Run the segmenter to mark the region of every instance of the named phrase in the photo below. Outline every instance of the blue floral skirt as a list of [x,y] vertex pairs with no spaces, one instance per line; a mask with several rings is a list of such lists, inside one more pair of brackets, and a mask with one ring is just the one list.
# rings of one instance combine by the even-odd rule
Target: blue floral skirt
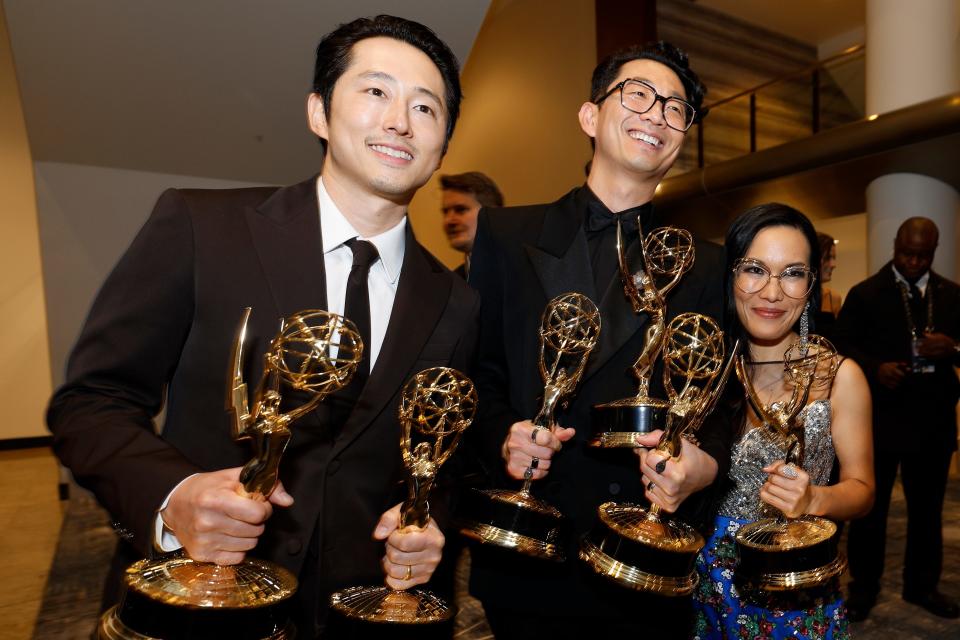
[[697,558],[697,569],[700,581],[694,593],[695,620],[693,637],[697,640],[718,639],[744,639],[757,640],[795,638],[815,640],[843,640],[850,638],[845,607],[841,599],[838,578],[822,587],[791,592],[769,592],[747,588],[733,580],[737,561],[734,536],[739,527],[751,521],[716,516],[714,532]]

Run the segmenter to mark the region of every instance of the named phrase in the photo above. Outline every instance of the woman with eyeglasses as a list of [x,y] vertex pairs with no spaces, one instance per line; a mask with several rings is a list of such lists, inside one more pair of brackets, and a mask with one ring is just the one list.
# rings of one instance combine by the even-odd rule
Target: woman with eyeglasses
[[[841,521],[864,515],[872,505],[874,488],[872,457],[870,392],[862,372],[852,360],[842,360],[834,378],[815,385],[798,418],[804,425],[806,448],[802,469],[786,462],[785,443],[765,428],[746,400],[744,387],[734,376],[728,383],[724,400],[711,419],[728,421],[734,434],[730,470],[719,501],[714,530],[697,561],[700,582],[693,596],[697,611],[694,638],[844,638],[849,636],[837,578],[825,586],[790,592],[765,592],[738,581],[734,535],[743,524],[782,513],[789,518],[809,514]],[[789,401],[794,387],[785,373],[784,358],[789,347],[813,328],[811,320],[820,306],[820,286],[816,286],[821,262],[816,232],[808,219],[798,210],[772,202],[747,210],[733,224],[727,233],[726,326],[733,339],[739,339],[749,382],[763,406]],[[835,456],[840,466],[839,482],[828,486]]]

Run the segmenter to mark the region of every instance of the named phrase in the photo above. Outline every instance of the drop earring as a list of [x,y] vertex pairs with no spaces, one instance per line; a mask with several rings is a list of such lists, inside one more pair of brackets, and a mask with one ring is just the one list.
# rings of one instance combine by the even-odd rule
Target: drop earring
[[809,336],[809,316],[810,302],[807,301],[800,319],[800,345],[803,352],[805,354],[807,349]]

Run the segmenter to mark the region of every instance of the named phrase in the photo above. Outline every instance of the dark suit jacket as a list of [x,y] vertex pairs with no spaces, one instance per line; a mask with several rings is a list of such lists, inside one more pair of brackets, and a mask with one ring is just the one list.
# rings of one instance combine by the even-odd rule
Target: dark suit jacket
[[[156,510],[171,490],[189,474],[241,465],[251,456],[246,446],[232,441],[225,400],[231,346],[244,306],[254,308],[247,332],[245,374],[252,389],[262,372],[262,355],[279,326],[279,319],[300,310],[326,307],[325,277],[315,179],[289,187],[228,190],[169,190],[160,197],[153,213],[101,289],[69,361],[66,384],[53,396],[48,415],[56,452],[82,485],[94,491],[140,556],[149,553]],[[408,227],[403,266],[384,344],[370,377],[351,415],[340,428],[332,428],[325,405],[292,424],[293,436],[280,465],[280,478],[297,502],[288,509],[276,509],[254,554],[278,563],[299,574],[306,563],[312,535],[316,535],[310,569],[320,576],[318,596],[346,585],[382,582],[383,543],[370,539],[379,515],[405,495],[396,411],[400,389],[411,374],[431,366],[451,366],[467,372],[475,351],[479,296],[417,243]],[[161,435],[156,435],[152,421],[166,400],[166,417]],[[288,406],[305,401],[284,390]]]
[[[840,351],[856,360],[866,374],[873,397],[875,447],[920,453],[929,447],[955,449],[957,445],[956,404],[960,394],[960,384],[953,366],[960,363],[957,358],[938,361],[934,372],[929,374],[909,374],[897,389],[891,390],[879,384],[877,377],[878,366],[884,362],[899,361],[910,362],[911,344],[907,320],[900,291],[896,283],[892,263],[888,263],[875,274],[851,289],[842,306],[833,336]],[[960,341],[960,286],[931,272],[927,290],[933,294],[935,331],[944,333]]]
[[[541,315],[549,299],[569,291],[582,292],[597,303],[603,317],[599,343],[591,357],[583,378],[567,409],[556,413],[559,424],[577,428],[576,436],[554,457],[547,479],[534,485],[534,492],[558,508],[570,521],[572,530],[567,540],[567,562],[559,567],[543,561],[526,562],[514,556],[498,564],[493,551],[477,550],[492,557],[479,563],[474,555],[472,591],[487,604],[533,612],[569,615],[627,615],[583,574],[576,553],[578,538],[595,523],[597,507],[607,500],[645,502],[637,456],[626,450],[599,450],[588,448],[591,405],[635,395],[638,387],[630,368],[641,350],[647,317],[634,314],[616,274],[602,291],[595,291],[588,245],[582,224],[587,198],[586,188],[579,188],[552,204],[481,211],[471,266],[470,282],[482,295],[480,354],[475,376],[481,395],[481,417],[472,436],[498,486],[515,487],[520,483],[507,480],[499,450],[512,423],[535,416],[544,387],[537,364]],[[695,310],[719,319],[722,315],[722,248],[698,241],[695,265],[668,297],[668,320],[679,313]],[[723,477],[729,456],[729,435],[701,434],[707,448],[720,463]],[[659,371],[651,392],[658,392]]]

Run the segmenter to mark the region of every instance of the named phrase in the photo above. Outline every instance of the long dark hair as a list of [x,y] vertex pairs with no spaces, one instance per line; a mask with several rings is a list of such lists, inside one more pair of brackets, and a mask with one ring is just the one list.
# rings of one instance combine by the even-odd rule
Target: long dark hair
[[[734,266],[739,259],[745,257],[747,251],[759,232],[770,227],[784,226],[798,229],[806,238],[810,251],[810,268],[816,279],[808,298],[809,306],[808,318],[810,331],[815,332],[814,317],[821,304],[821,287],[816,285],[820,278],[821,252],[814,226],[804,214],[790,206],[779,203],[765,203],[749,209],[741,214],[729,228],[725,241],[726,256],[724,325],[731,344],[736,340],[740,340],[740,354],[750,361],[749,335],[737,316],[734,288]],[[726,385],[725,402],[733,433],[741,433],[745,423],[744,388],[734,376]]]

